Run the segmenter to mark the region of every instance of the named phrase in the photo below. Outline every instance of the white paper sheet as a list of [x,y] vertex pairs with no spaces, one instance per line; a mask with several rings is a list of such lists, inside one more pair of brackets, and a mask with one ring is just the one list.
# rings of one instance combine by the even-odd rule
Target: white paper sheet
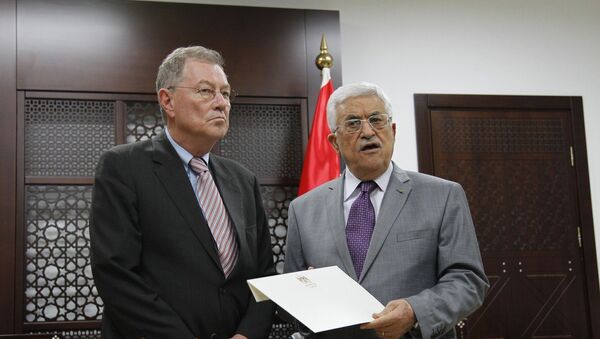
[[359,284],[347,275],[336,266],[327,267],[295,272],[248,280],[247,282],[254,296],[257,301],[272,300],[315,333],[338,328],[369,322],[373,320],[372,315],[383,310],[384,306]]

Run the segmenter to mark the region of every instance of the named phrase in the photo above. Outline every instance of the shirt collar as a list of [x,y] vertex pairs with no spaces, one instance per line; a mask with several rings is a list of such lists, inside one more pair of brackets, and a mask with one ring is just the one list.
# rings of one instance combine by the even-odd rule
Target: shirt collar
[[[189,166],[189,163],[194,156],[175,141],[170,134],[168,128],[165,128],[165,133],[168,139],[171,144],[175,149],[180,158],[185,165],[186,167]],[[209,153],[207,153],[201,157],[206,163],[208,166],[209,160]]]
[[[347,201],[358,186],[361,182],[347,167],[344,173],[344,201]],[[393,162],[390,162],[386,171],[374,180],[378,187],[376,188],[384,192],[385,192],[391,176],[393,169]]]

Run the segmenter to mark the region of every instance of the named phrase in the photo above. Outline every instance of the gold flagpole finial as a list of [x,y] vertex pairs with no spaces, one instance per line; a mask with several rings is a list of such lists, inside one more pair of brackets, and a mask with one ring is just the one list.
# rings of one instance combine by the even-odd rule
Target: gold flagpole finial
[[326,44],[325,34],[323,33],[321,41],[320,50],[320,52],[315,61],[317,67],[321,70],[324,68],[331,68],[333,63],[333,59],[331,55],[328,51],[327,42]]

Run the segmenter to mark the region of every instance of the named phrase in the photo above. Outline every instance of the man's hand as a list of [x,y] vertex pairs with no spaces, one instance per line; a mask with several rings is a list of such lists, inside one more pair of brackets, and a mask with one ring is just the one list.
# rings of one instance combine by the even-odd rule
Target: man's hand
[[236,334],[232,337],[230,338],[232,339],[249,339],[245,336],[240,334]]
[[399,338],[411,329],[416,321],[414,312],[410,304],[404,299],[398,299],[389,302],[384,309],[384,310],[379,313],[373,314],[374,320],[369,323],[361,325],[360,329],[371,329],[375,330],[380,338],[390,338],[395,339]]

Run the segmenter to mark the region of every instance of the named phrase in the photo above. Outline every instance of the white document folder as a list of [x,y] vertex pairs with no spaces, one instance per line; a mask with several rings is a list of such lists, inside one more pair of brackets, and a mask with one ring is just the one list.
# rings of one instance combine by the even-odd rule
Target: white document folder
[[258,302],[270,299],[315,333],[338,328],[369,322],[373,320],[372,315],[381,311],[385,308],[380,302],[360,285],[336,266],[320,268],[246,280],[255,298]]

